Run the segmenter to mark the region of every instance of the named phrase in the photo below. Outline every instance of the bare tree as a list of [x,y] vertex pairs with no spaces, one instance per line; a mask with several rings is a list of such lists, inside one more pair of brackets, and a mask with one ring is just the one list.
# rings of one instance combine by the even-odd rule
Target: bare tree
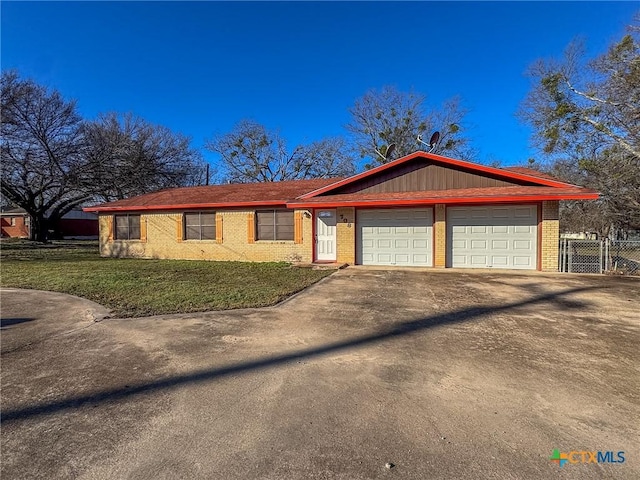
[[[463,136],[463,121],[467,112],[463,109],[459,98],[450,99],[444,103],[440,109],[425,110],[425,96],[412,92],[402,92],[391,86],[386,86],[379,90],[370,90],[357,100],[349,110],[352,116],[351,122],[346,127],[352,136],[354,146],[361,158],[371,158],[368,169],[425,148],[417,139],[419,135],[428,140],[434,131],[439,131],[441,136],[434,153],[456,156],[460,158],[468,158],[470,153],[468,139]],[[395,150],[389,154],[388,149],[391,144],[395,144]]]
[[2,73],[1,86],[1,106],[2,110],[1,129],[2,137],[0,145],[2,155],[0,183],[2,194],[13,203],[25,209],[31,217],[33,240],[46,241],[48,229],[55,229],[60,218],[69,211],[87,199],[87,194],[79,187],[86,165],[82,152],[81,120],[74,101],[65,101],[59,92],[45,88],[30,80],[21,80],[15,70]]
[[111,201],[166,188],[203,184],[206,168],[199,152],[192,148],[188,137],[174,132],[165,127],[151,124],[144,120],[131,114],[119,115],[115,113],[99,115],[97,120],[85,124],[83,130],[86,147],[84,152],[88,162],[88,176],[95,197],[103,201]]
[[[610,46],[606,53],[590,61],[585,60],[581,42],[574,42],[566,49],[563,61],[538,61],[531,67],[530,74],[534,83],[519,112],[519,117],[534,127],[534,142],[551,162],[555,162],[554,173],[569,181],[591,187],[602,193],[601,200],[588,207],[575,202],[563,210],[563,224],[584,224],[585,212],[590,211],[595,229],[604,234],[611,228],[629,229],[640,228],[640,59],[639,26],[637,18],[622,39]],[[568,219],[568,214],[582,218]],[[603,222],[608,223],[608,228],[603,227]]]
[[154,125],[131,115],[119,116],[115,114],[102,115],[95,122],[84,122],[77,111],[75,101],[66,101],[58,91],[48,89],[28,79],[23,81],[15,71],[2,73],[1,88],[2,117],[1,122],[1,193],[7,200],[25,209],[31,217],[33,240],[46,241],[50,230],[56,232],[59,221],[70,210],[90,200],[110,201],[169,187],[203,184],[206,169],[199,152],[191,148],[189,139],[164,127]]
[[249,182],[268,182],[312,178],[325,178],[351,175],[355,171],[353,161],[347,151],[346,142],[341,138],[328,138],[305,145],[298,146],[291,151],[287,149],[285,140],[277,132],[269,131],[262,125],[250,120],[243,120],[236,125],[233,130],[225,134],[215,136],[207,142],[206,148],[211,151],[220,155],[227,181],[244,183]]

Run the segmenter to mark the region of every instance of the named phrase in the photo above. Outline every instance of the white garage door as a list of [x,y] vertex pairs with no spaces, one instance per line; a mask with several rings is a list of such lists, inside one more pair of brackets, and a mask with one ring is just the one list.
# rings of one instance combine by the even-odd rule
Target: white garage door
[[482,268],[535,269],[537,254],[537,209],[535,205],[516,205],[512,206],[452,207],[447,208],[448,266],[467,268]]
[[368,265],[432,266],[432,209],[377,209],[375,210],[359,210],[357,216],[357,263]]

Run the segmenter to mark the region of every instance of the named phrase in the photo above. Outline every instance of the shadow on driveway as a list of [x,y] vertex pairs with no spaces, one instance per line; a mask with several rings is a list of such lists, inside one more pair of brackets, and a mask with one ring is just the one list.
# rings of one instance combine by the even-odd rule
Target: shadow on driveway
[[586,304],[564,298],[570,295],[599,288],[592,286],[568,289],[555,293],[540,294],[527,300],[498,305],[472,307],[450,312],[426,317],[397,324],[388,329],[371,334],[288,353],[239,363],[220,368],[206,369],[187,374],[178,375],[142,384],[97,392],[93,394],[74,397],[52,402],[2,412],[1,423],[16,421],[37,416],[49,415],[91,404],[95,405],[127,398],[135,395],[200,383],[235,374],[270,368],[296,360],[313,358],[332,353],[340,352],[386,341],[420,332],[443,325],[461,323],[476,319],[488,314],[503,313],[521,307],[551,302],[560,310],[571,310],[585,308]]
[[0,329],[5,329],[14,325],[15,325],[27,322],[33,321],[36,319],[34,318],[4,318],[0,319]]

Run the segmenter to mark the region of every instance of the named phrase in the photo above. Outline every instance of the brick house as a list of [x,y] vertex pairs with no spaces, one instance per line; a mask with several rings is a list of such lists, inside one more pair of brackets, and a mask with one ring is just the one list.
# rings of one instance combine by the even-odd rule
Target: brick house
[[495,168],[423,152],[417,152],[363,173],[342,179],[318,179],[267,183],[233,184],[170,189],[84,209],[99,214],[100,250],[103,256],[254,261],[336,262],[353,264],[440,267],[529,269],[556,271],[558,264],[558,206],[560,200],[597,199],[597,192],[563,182],[527,168]]
[[[73,209],[63,216],[58,223],[58,230],[63,239],[97,239],[99,232],[97,214],[85,212],[80,209]],[[23,208],[14,208],[0,212],[1,230],[1,234],[3,238],[29,238],[31,231],[31,217]]]
[[28,238],[30,235],[30,218],[24,209],[18,208],[14,208],[0,212],[0,233],[2,237],[15,238]]

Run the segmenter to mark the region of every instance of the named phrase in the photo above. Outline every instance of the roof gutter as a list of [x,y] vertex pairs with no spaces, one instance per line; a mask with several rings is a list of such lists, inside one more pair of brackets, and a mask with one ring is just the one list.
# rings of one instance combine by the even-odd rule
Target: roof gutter
[[150,211],[185,210],[213,208],[222,208],[229,209],[233,208],[269,206],[269,207],[278,206],[285,208],[288,202],[284,200],[277,200],[275,201],[241,202],[237,202],[223,203],[225,202],[209,203],[175,204],[169,205],[154,205],[110,206],[96,206],[83,208],[83,212],[91,212],[95,213],[106,212]]
[[599,198],[599,194],[595,193],[583,193],[585,194],[530,195],[496,196],[474,197],[446,197],[419,199],[353,200],[333,201],[329,200],[322,202],[305,202],[299,201],[286,203],[288,208],[324,208],[347,207],[374,207],[393,206],[397,207],[442,204],[464,204],[487,203],[522,203],[555,200],[594,200]]

